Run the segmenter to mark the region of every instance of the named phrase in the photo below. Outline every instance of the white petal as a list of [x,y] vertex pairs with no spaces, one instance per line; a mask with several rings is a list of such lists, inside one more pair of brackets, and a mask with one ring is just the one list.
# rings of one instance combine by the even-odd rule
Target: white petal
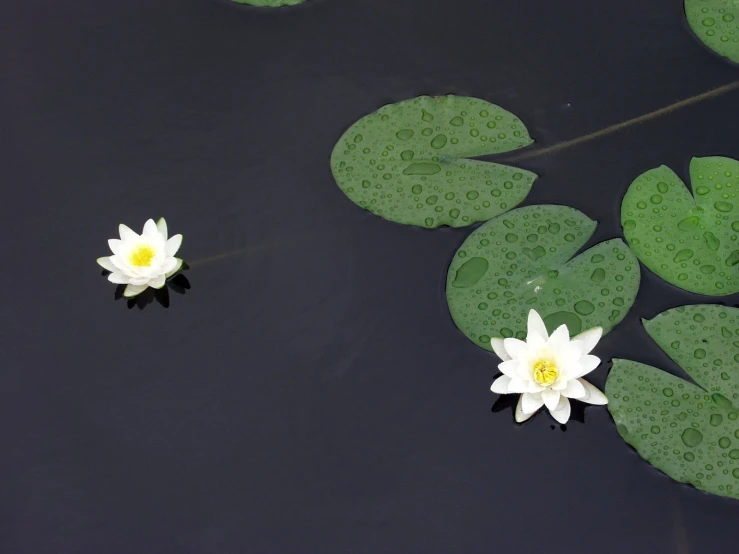
[[569,343],[569,331],[566,325],[564,324],[559,326],[549,338],[547,342],[548,346],[553,349],[557,349],[566,344]]
[[174,256],[179,249],[183,238],[181,234],[177,234],[167,240],[166,245],[166,252],[167,256]]
[[118,239],[108,239],[108,243],[111,250],[115,255],[121,256],[123,251],[123,242]]
[[522,411],[527,414],[532,414],[540,409],[544,404],[544,402],[541,394],[535,393],[524,393],[521,397],[520,402]]
[[555,357],[557,366],[569,371],[573,366],[577,365],[583,356],[578,345],[574,344],[571,341],[558,346]]
[[534,381],[529,381],[528,383],[529,385],[528,392],[534,393],[538,393],[541,392],[547,388],[540,385]]
[[607,397],[596,387],[587,381],[583,379],[578,379],[578,381],[584,388],[586,392],[584,397],[579,399],[581,401],[596,405],[604,405],[608,403]]
[[165,284],[166,280],[166,278],[164,274],[162,274],[149,281],[148,285],[153,288],[157,289],[161,289]]
[[148,287],[145,285],[137,285],[129,284],[126,288],[124,292],[124,296],[129,298],[137,295],[144,291]]
[[164,262],[161,267],[161,272],[165,273],[166,274],[172,271],[172,269],[178,265],[178,261],[177,258],[170,257],[172,258],[166,258]]
[[140,236],[133,231],[127,226],[124,224],[119,224],[119,234],[122,241],[126,241],[137,238]]
[[161,236],[155,223],[152,219],[148,219],[144,226],[142,235],[145,235],[153,238],[159,236]]
[[543,341],[547,341],[549,337],[546,327],[541,317],[536,310],[529,310],[527,325],[527,341],[532,335],[540,337]]
[[541,392],[541,396],[544,404],[546,405],[550,412],[555,409],[560,401],[561,393],[550,388]]
[[109,258],[111,263],[116,269],[118,271],[128,274],[130,271],[128,264],[125,261],[125,259],[118,255],[114,255]]
[[498,338],[491,338],[491,345],[495,353],[501,360],[506,361],[510,360],[511,356],[506,352],[504,345],[504,339]]
[[504,341],[504,346],[507,353],[514,359],[527,359],[529,351],[526,343],[518,339],[514,338],[505,338]]
[[166,241],[168,237],[168,233],[167,226],[165,219],[163,217],[158,220],[156,225],[159,232],[162,237],[163,237],[164,241]]
[[602,327],[596,327],[586,331],[574,337],[572,340],[580,349],[583,356],[590,353],[602,337],[603,331]]
[[151,280],[147,277],[133,277],[129,279],[130,284],[137,285],[141,285],[148,286],[148,282]]
[[527,336],[526,343],[528,346],[530,352],[534,352],[542,350],[546,345],[547,339],[538,334],[534,333]]
[[533,416],[535,412],[529,413],[524,413],[522,407],[523,399],[523,395],[520,396],[515,412],[515,418],[516,422],[521,423],[525,422]]
[[586,355],[579,360],[575,367],[572,368],[569,374],[570,378],[573,379],[581,377],[591,372],[600,365],[601,361],[598,357],[591,355]]
[[97,259],[97,263],[106,270],[111,272],[112,273],[117,271],[117,269],[115,265],[111,262],[110,257],[102,257]]
[[504,374],[514,379],[519,377],[518,367],[520,363],[516,360],[509,360],[503,362],[498,365],[498,369]]
[[508,385],[508,393],[527,393],[529,390],[528,383],[520,379],[512,378]]
[[550,413],[555,420],[561,424],[566,424],[569,419],[571,412],[571,408],[570,403],[567,397],[562,396],[558,405],[557,405],[555,410],[550,410]]
[[561,394],[569,398],[580,399],[586,396],[587,394],[583,385],[576,379],[571,379],[573,380],[568,381],[565,388],[561,392]]
[[118,284],[128,284],[131,280],[121,272],[116,271],[108,275],[108,280],[113,283]]
[[510,377],[503,375],[496,379],[493,383],[491,387],[491,391],[498,394],[508,394],[508,386],[511,381]]
[[176,262],[174,266],[171,270],[166,273],[166,277],[168,278],[173,275],[178,271],[179,271],[182,266],[183,262],[183,260],[178,258],[174,258]]

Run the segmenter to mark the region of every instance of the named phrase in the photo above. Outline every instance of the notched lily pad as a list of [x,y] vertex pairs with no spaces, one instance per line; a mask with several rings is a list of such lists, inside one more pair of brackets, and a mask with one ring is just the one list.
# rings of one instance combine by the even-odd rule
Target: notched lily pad
[[526,170],[465,158],[507,152],[533,143],[525,126],[517,117],[496,105],[475,98],[451,96],[439,97],[422,97],[388,105],[356,122],[340,139],[332,154],[331,167],[338,185],[353,202],[377,215],[395,222],[433,228],[444,225],[459,227],[486,220],[512,209],[526,197],[537,175]]
[[654,367],[627,360],[615,360],[606,385],[610,411],[623,438],[636,449],[640,456],[675,480],[691,484],[710,493],[739,499],[739,309],[715,305],[695,305],[669,310],[644,323],[648,333],[666,353],[688,373],[698,386]]
[[685,10],[688,23],[698,38],[708,47],[719,54],[735,62],[739,62],[739,3],[735,0],[685,0]]
[[521,208],[487,222],[469,236],[455,255],[448,272],[446,290],[450,312],[457,326],[478,345],[490,351],[490,337],[526,337],[527,313],[533,308],[542,315],[550,332],[562,324],[567,324],[571,335],[600,325],[606,333],[623,319],[633,303],[638,290],[640,278],[638,261],[621,239],[605,241],[571,259],[590,238],[597,224],[576,209],[562,206],[542,205]]
[[622,203],[621,218],[625,236],[633,251],[648,268],[673,285],[692,292],[716,296],[729,295],[739,291],[739,162],[728,157],[693,158],[690,165],[691,182],[695,193],[694,198],[681,179],[665,165],[640,175],[630,186]]

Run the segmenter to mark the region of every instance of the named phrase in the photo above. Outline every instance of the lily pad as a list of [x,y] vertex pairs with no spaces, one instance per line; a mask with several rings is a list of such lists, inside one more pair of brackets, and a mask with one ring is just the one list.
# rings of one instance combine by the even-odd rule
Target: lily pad
[[262,7],[274,7],[291,6],[299,4],[304,2],[306,0],[232,0],[233,2],[241,4],[245,4]]
[[630,186],[624,198],[621,209],[621,218],[625,236],[633,251],[648,268],[673,285],[695,293],[720,296],[739,292],[739,171],[739,162],[728,157],[693,158],[690,165],[690,174],[695,194],[694,198],[679,177],[666,166],[655,168],[639,176]]
[[471,157],[507,152],[533,143],[525,126],[517,117],[498,106],[475,98],[451,96],[439,97],[422,97],[388,105],[361,119],[349,128],[336,145],[331,160],[333,174],[339,186],[353,202],[377,215],[395,222],[432,228],[444,225],[459,227],[486,220],[512,209],[526,197],[537,176],[529,171],[497,164],[465,159]]
[[668,355],[685,370],[698,386],[656,368],[632,361],[616,359],[606,385],[609,407],[621,436],[636,449],[640,456],[675,480],[691,484],[706,492],[739,499],[739,371],[739,309],[715,305],[695,305],[669,310],[644,323],[647,332]]
[[739,62],[739,3],[735,0],[685,0],[685,11],[689,25],[700,40],[711,49],[721,55],[735,62]]
[[456,324],[470,339],[483,348],[491,350],[490,337],[512,337],[525,338],[528,311],[533,308],[542,316],[550,332],[565,323],[572,335],[599,325],[607,332],[623,319],[633,303],[639,287],[640,277],[638,261],[621,239],[603,241],[571,260],[596,229],[596,223],[574,208],[551,205],[522,207],[487,222],[469,236],[453,258],[447,276],[446,293],[450,312]]

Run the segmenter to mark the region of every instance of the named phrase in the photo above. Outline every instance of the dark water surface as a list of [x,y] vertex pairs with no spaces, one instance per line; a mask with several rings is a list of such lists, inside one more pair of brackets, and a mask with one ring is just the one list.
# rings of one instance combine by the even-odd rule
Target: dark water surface
[[[543,413],[524,426],[514,426],[511,409],[492,412],[496,357],[476,347],[455,328],[446,308],[444,285],[448,263],[471,229],[430,231],[393,224],[362,211],[343,196],[330,174],[329,157],[336,140],[354,121],[384,104],[423,94],[463,93],[498,103],[521,117],[541,148],[572,139],[738,80],[739,71],[701,46],[686,29],[679,0],[530,0],[315,0],[293,9],[270,10],[239,7],[215,0],[4,1],[0,21],[0,215],[3,221],[0,392],[0,552],[11,554],[122,553],[554,553],[735,553],[739,502],[708,495],[670,480],[643,461],[620,438],[606,408],[589,408],[563,432]],[[737,89],[614,133],[516,163],[541,175],[525,204],[554,202],[574,206],[601,223],[588,246],[620,234],[619,203],[633,177],[663,163],[685,176],[690,156],[719,154],[739,159]],[[127,309],[95,264],[120,221],[139,229],[147,218],[162,216],[185,237],[181,253],[192,265],[187,295],[171,294],[171,308]],[[712,301],[671,287],[644,271],[642,289],[628,318],[602,341],[597,353],[606,360],[618,356],[681,372],[649,339],[638,321],[680,304]],[[592,374],[602,388],[608,365]]]

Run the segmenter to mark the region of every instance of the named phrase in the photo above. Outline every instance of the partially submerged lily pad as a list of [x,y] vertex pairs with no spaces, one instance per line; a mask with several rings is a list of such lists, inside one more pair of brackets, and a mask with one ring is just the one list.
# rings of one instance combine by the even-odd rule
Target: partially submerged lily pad
[[517,117],[498,106],[475,98],[451,96],[439,97],[423,97],[388,105],[361,119],[349,128],[336,145],[331,160],[333,174],[339,186],[353,202],[377,215],[395,222],[433,228],[444,225],[459,227],[486,220],[512,209],[526,197],[537,176],[529,171],[497,164],[465,159],[472,157],[507,152],[533,143],[525,126]]
[[690,192],[679,177],[666,166],[655,168],[639,176],[630,186],[622,203],[621,218],[625,236],[633,251],[648,268],[673,285],[695,293],[718,296],[739,292],[739,180],[739,162],[728,157],[693,158],[690,165],[690,174],[695,197]]
[[638,261],[621,239],[605,241],[571,259],[588,240],[596,228],[596,223],[574,208],[551,205],[522,207],[488,222],[469,236],[453,258],[447,275],[446,294],[451,314],[458,327],[479,346],[491,350],[490,337],[526,337],[527,314],[532,307],[543,317],[550,332],[563,323],[567,325],[571,335],[600,325],[606,333],[623,319],[633,303],[639,287],[640,277]]
[[640,456],[675,480],[691,484],[710,493],[739,499],[739,309],[715,305],[695,305],[669,310],[644,323],[647,332],[667,354],[685,370],[698,386],[656,368],[632,361],[615,359],[606,385],[609,407],[621,436],[636,449]]
[[700,40],[710,48],[719,54],[735,62],[739,62],[739,3],[735,0],[685,0],[685,11],[689,25]]
[[274,7],[291,6],[299,4],[304,2],[306,0],[232,0],[233,2],[241,4],[245,4],[262,7]]

